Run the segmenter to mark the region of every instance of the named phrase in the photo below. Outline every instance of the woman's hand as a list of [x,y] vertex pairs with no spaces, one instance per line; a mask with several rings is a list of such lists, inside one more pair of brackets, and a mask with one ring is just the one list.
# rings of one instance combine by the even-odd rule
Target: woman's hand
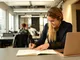
[[33,49],[36,45],[32,43],[30,43],[29,46],[30,49]]
[[49,43],[44,43],[46,44],[41,45],[34,49],[39,50],[44,50],[48,48],[49,47]]

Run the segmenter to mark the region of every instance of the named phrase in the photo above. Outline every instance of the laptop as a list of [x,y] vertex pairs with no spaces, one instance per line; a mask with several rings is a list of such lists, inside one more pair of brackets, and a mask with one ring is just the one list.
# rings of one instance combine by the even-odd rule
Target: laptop
[[68,32],[66,36],[65,46],[62,54],[61,52],[60,55],[65,56],[72,56],[79,55],[80,57],[80,32]]

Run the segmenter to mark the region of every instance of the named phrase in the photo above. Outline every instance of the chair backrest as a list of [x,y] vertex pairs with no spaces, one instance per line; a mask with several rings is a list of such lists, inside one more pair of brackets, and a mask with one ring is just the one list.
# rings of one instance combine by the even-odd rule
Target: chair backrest
[[32,36],[27,34],[19,34],[17,35],[16,35],[14,40],[13,42],[13,46],[14,48],[18,48],[21,47],[19,48],[24,47],[28,47],[30,40],[32,40]]

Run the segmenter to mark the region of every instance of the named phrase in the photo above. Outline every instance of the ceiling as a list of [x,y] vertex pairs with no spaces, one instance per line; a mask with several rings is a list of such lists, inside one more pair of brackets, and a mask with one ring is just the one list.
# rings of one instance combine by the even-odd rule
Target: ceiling
[[[32,14],[32,13],[35,14],[35,13],[41,13],[42,12],[42,13],[46,13],[50,7],[52,7],[52,6],[57,6],[62,4],[61,2],[64,0],[48,0],[46,1],[45,0],[43,1],[43,0],[40,0],[39,1],[37,0],[37,1],[27,1],[25,0],[25,1],[7,1],[5,2],[9,6],[14,9],[14,12],[20,14],[20,13],[29,13],[29,14]],[[61,3],[61,4],[60,4]]]

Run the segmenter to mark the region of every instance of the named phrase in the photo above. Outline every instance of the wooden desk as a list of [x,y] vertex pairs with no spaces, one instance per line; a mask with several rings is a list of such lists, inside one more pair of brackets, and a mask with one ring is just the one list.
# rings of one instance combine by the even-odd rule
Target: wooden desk
[[[32,56],[26,56],[20,57],[16,57],[16,54],[19,49],[23,49],[23,48],[0,48],[0,60],[80,60],[80,56],[74,57],[62,57],[58,55],[44,55]],[[24,48],[24,50],[25,49],[27,48]]]

